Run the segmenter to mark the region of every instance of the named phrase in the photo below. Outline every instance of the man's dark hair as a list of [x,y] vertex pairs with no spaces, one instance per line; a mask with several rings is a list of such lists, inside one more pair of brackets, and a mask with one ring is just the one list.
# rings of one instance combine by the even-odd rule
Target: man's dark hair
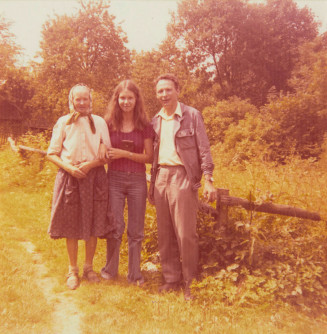
[[157,78],[155,81],[155,86],[157,85],[160,80],[169,80],[173,82],[176,90],[179,90],[179,83],[177,78],[174,74],[168,73],[164,74],[163,74],[158,77]]

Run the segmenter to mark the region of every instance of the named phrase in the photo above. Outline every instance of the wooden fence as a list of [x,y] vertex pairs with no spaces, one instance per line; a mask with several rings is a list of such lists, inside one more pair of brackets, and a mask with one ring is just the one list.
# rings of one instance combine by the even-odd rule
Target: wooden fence
[[[301,208],[286,205],[270,203],[271,202],[260,203],[252,202],[246,199],[230,196],[229,195],[229,189],[223,189],[217,188],[217,197],[216,206],[214,207],[202,201],[199,201],[199,210],[214,217],[218,226],[226,225],[228,222],[228,215],[229,207],[233,206],[237,207],[241,207],[249,211],[262,212],[271,214],[275,214],[306,219],[317,221],[323,220],[319,213],[315,212],[310,212]],[[46,155],[46,151],[41,150],[28,147],[22,145],[16,146],[13,140],[9,136],[8,140],[12,148],[15,152],[24,151],[38,153],[42,155]]]

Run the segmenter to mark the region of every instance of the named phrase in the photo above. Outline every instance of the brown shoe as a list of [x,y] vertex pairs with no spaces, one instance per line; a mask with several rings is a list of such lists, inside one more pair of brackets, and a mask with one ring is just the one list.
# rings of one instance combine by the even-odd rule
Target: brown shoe
[[180,286],[179,282],[174,282],[172,283],[166,283],[160,286],[159,289],[159,293],[162,293],[174,291],[178,291],[180,287]]
[[194,296],[191,292],[191,287],[190,289],[191,283],[192,282],[186,282],[184,290],[184,299],[185,301],[189,301],[194,300],[195,297]]
[[79,280],[78,273],[74,272],[69,272],[67,276],[67,281],[66,283],[68,288],[72,290],[75,290],[79,285]]
[[89,269],[84,269],[83,276],[83,278],[87,279],[89,282],[98,283],[100,282],[100,280],[96,273],[94,272],[92,268],[87,268]]

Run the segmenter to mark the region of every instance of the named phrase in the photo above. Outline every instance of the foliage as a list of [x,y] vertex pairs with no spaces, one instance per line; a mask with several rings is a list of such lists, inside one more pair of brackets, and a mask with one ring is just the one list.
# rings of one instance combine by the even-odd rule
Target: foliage
[[[243,209],[229,208],[229,224],[225,226],[216,226],[216,222],[203,215],[199,215],[199,228],[202,272],[201,279],[195,286],[199,294],[212,302],[224,300],[227,304],[237,306],[269,303],[278,300],[294,305],[303,311],[317,313],[326,311],[326,288],[327,284],[326,267],[326,241],[327,235],[324,221],[317,222],[294,218],[270,215],[256,212],[248,212]],[[254,160],[249,162],[243,170],[233,168],[230,164],[220,166],[218,175],[226,173],[226,176],[219,176],[218,181],[227,188],[240,193],[238,196],[247,198],[259,203],[272,201],[299,207],[307,207],[309,211],[319,211],[322,217],[326,217],[326,209],[320,199],[327,195],[324,186],[327,177],[320,166],[313,159],[305,161],[293,156],[283,167]]]
[[229,126],[233,125],[237,125],[240,120],[244,119],[247,113],[258,113],[257,108],[248,102],[237,97],[231,97],[229,99],[217,102],[216,105],[205,108],[202,113],[206,127],[207,133],[209,139],[211,144],[214,144],[220,142],[224,142],[225,137],[225,133]]
[[[104,281],[99,285],[83,284],[73,295],[85,316],[85,332],[93,332],[96,313],[97,329],[99,333],[109,326],[120,331],[130,321],[138,327],[154,333],[159,328],[158,319],[163,321],[165,328],[177,333],[197,328],[197,332],[212,333],[222,329],[227,332],[233,329],[234,333],[251,332],[291,333],[306,332],[322,333],[321,323],[306,317],[303,312],[317,316],[322,312],[326,312],[326,289],[327,285],[326,266],[326,233],[325,222],[316,222],[246,211],[239,208],[229,208],[229,225],[217,226],[215,221],[200,212],[198,216],[198,231],[200,239],[200,262],[201,268],[199,280],[193,284],[193,290],[198,299],[191,304],[183,303],[181,294],[157,295],[158,273],[152,274],[143,266],[145,276],[149,279],[144,289],[127,285],[125,278],[127,273],[127,242],[123,239],[120,271],[121,277],[115,282],[109,283]],[[294,156],[281,166],[257,160],[250,160],[241,168],[231,166],[225,157],[213,152],[217,170],[214,177],[219,186],[230,189],[231,193],[258,202],[275,202],[309,208],[310,212],[318,210],[323,216],[327,216],[326,207],[322,199],[327,196],[325,185],[327,181],[324,166],[313,160],[302,160]],[[27,229],[31,240],[36,243],[46,260],[51,274],[58,282],[57,290],[64,290],[64,277],[68,263],[64,251],[64,243],[44,241],[49,217],[52,188],[56,168],[46,164],[40,173],[38,161],[33,160],[32,156],[23,158],[7,149],[0,151],[1,171],[1,188],[11,196],[18,196],[23,203],[19,212],[29,217],[29,205],[35,208],[30,219],[37,220],[37,224],[23,224],[23,216],[17,217],[16,229]],[[152,262],[158,267],[155,213],[152,205],[147,207],[142,263]],[[28,135],[21,138],[19,143],[44,149],[47,141],[45,136]],[[103,239],[99,241],[95,266],[97,271],[104,265],[105,247]],[[41,205],[31,204],[37,193]],[[32,233],[36,225],[42,233]],[[254,316],[255,321],[249,322],[249,313]],[[145,318],[139,319],[144,312]],[[43,214],[39,217],[36,211]],[[139,311],[135,313],[135,305]]]
[[15,44],[14,39],[14,35],[10,31],[10,27],[11,23],[8,22],[4,17],[0,15],[0,86],[7,78],[8,72],[12,70],[15,65],[18,56],[20,51],[19,47]]
[[[109,14],[110,2],[104,1],[81,1],[81,8],[77,14],[70,17],[65,15],[56,17],[46,22],[43,28],[40,54],[43,60],[39,65],[35,65],[38,84],[34,98],[31,102],[37,112],[37,117],[51,118],[52,122],[64,113],[67,108],[67,97],[70,88],[77,83],[82,82],[88,85],[104,98],[103,101],[108,100],[116,84],[128,75],[130,56],[125,46],[127,39],[120,26],[114,23],[114,16]],[[105,106],[101,105],[102,113]]]
[[273,126],[274,122],[269,122],[269,119],[258,113],[247,113],[244,119],[240,120],[237,124],[231,124],[225,132],[225,140],[222,146],[225,155],[233,165],[244,165],[245,161],[260,159],[274,161],[272,160],[277,160],[282,156],[276,154],[275,147],[279,145],[274,141],[276,132]]
[[33,97],[34,91],[33,87],[32,78],[30,74],[26,69],[22,68],[16,68],[14,67],[7,71],[7,76],[6,80],[0,87],[0,98],[9,102],[16,107],[24,119],[28,120],[31,114],[31,110],[29,109],[28,104],[29,100]]
[[293,149],[300,155],[305,158],[312,157],[317,157],[321,151],[320,147],[322,143],[324,134],[327,130],[326,123],[326,115],[321,114],[313,96],[301,92],[294,95],[286,96],[271,102],[262,109],[263,114],[275,125],[276,135],[268,139],[268,143],[273,145],[275,153],[278,157],[290,156]]
[[273,0],[267,1],[267,5],[257,5],[241,0],[210,0],[206,1],[190,0],[179,2],[177,15],[173,15],[169,29],[169,34],[186,58],[190,69],[202,72],[204,81],[210,81],[216,97],[225,99],[230,96],[236,95],[244,99],[249,98],[253,104],[260,106],[265,103],[269,89],[274,86],[278,91],[288,90],[287,81],[291,77],[291,72],[298,57],[298,47],[305,41],[314,39],[317,34],[317,25],[314,21],[312,14],[306,9],[298,9],[294,1],[290,0],[277,1]]
[[[145,103],[146,111],[150,117],[154,116],[160,109],[160,105],[156,99],[154,80],[160,75],[166,73],[175,73],[178,77],[181,89],[180,94],[180,100],[185,103],[193,106],[200,110],[201,110],[209,104],[214,103],[214,99],[209,92],[203,92],[203,83],[199,76],[190,72],[186,62],[185,61],[185,57],[181,53],[174,45],[174,41],[168,38],[160,46],[158,51],[154,50],[150,52],[143,52],[133,55],[132,77],[141,88]],[[197,95],[193,93],[197,91]]]
[[[47,161],[44,155],[22,150],[18,154],[11,152],[6,152],[7,156],[2,158],[8,160],[9,163],[3,164],[2,169],[2,175],[8,185],[14,187],[16,186],[29,188],[33,188],[37,187],[39,189],[44,188],[51,193],[52,191],[54,180],[57,169],[53,164]],[[16,145],[20,145],[46,150],[49,143],[49,133],[39,133],[35,135],[28,133],[18,138]]]
[[155,78],[159,76],[160,72],[160,56],[157,51],[153,51],[149,52],[142,52],[138,54],[133,54],[133,61],[132,72],[131,76],[140,88],[144,99],[144,104],[146,112],[150,118],[152,117],[159,111],[160,107],[159,103],[156,101],[156,97],[154,83]]

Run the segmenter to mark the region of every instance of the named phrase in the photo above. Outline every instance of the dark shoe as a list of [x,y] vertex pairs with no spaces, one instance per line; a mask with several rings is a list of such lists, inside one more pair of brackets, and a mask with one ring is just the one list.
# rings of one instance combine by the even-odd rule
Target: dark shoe
[[134,281],[132,281],[128,280],[129,283],[135,285],[139,287],[143,287],[145,283],[145,280],[142,276],[141,278]]
[[186,301],[190,301],[195,299],[194,295],[192,295],[190,285],[191,287],[191,283],[187,283],[185,284],[184,293],[184,300]]
[[166,283],[159,287],[159,293],[161,293],[173,291],[178,291],[180,287],[180,284],[177,282],[173,282],[175,283]]

